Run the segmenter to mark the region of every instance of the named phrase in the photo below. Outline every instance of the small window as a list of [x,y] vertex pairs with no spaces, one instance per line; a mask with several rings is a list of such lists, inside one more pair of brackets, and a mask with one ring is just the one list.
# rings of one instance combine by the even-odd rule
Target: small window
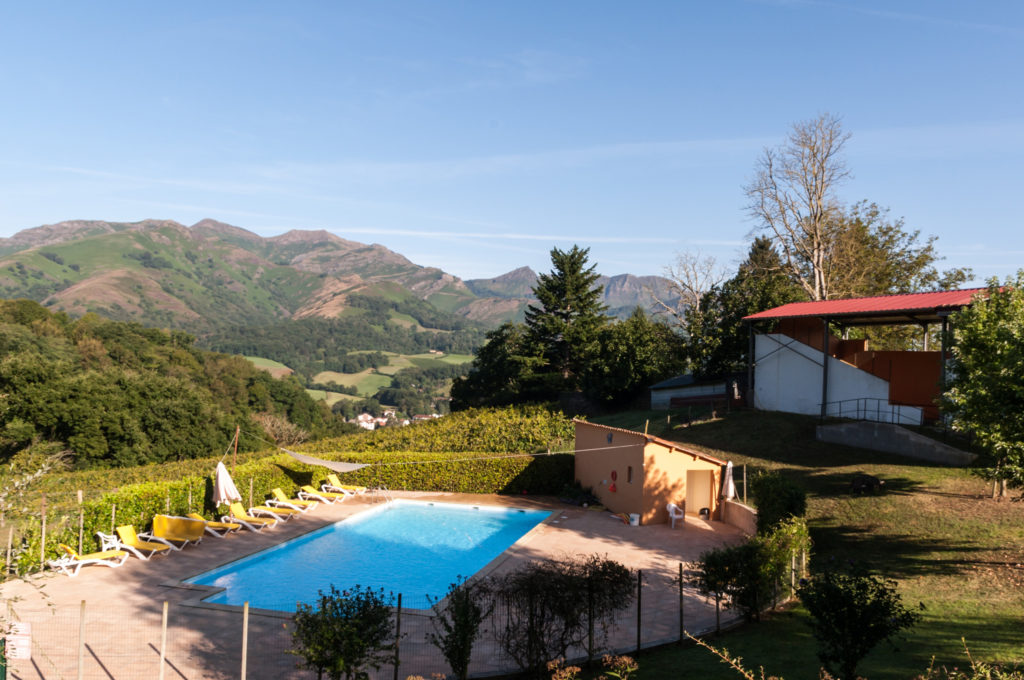
[[632,483],[633,481],[633,470],[632,466],[627,466],[627,483]]

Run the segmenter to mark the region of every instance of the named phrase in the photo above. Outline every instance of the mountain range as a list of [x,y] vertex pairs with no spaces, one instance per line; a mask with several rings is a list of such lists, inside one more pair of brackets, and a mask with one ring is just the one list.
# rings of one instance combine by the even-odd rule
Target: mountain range
[[[0,298],[31,298],[50,308],[77,316],[90,312],[118,320],[134,320],[146,325],[183,329],[201,336],[226,327],[253,326],[306,317],[338,318],[355,311],[346,303],[350,295],[377,297],[395,303],[429,302],[436,313],[484,327],[522,318],[538,276],[527,266],[491,279],[462,280],[437,268],[420,266],[382,245],[353,242],[325,231],[294,230],[268,239],[236,226],[205,219],[189,227],[170,220],[146,220],[131,223],[75,220],[27,229],[0,241]],[[624,315],[638,305],[651,306],[650,290],[667,291],[665,278],[624,275],[600,278],[609,312]],[[396,322],[422,325],[407,315],[394,314]]]

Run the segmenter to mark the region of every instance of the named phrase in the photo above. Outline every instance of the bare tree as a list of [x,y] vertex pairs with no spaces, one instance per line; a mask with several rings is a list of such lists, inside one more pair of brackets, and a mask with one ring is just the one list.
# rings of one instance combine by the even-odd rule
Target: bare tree
[[705,256],[699,252],[677,252],[675,262],[665,267],[665,276],[668,281],[667,291],[649,290],[659,312],[670,314],[682,328],[686,328],[688,324],[686,317],[687,310],[698,308],[702,299],[714,288],[726,280],[727,273],[712,256]]
[[748,209],[752,217],[760,223],[759,229],[769,232],[778,245],[788,271],[813,300],[829,299],[829,270],[832,264],[832,251],[837,245],[844,221],[843,212],[835,193],[838,186],[850,176],[840,152],[851,135],[843,132],[839,117],[825,113],[811,120],[794,124],[785,145],[765,149],[756,166],[756,177],[744,189],[749,200]]

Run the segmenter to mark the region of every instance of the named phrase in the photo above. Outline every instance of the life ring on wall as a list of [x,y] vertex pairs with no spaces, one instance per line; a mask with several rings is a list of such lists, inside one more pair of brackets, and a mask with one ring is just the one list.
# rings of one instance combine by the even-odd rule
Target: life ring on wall
[[615,482],[617,479],[617,470],[612,470],[610,475],[612,482],[609,487],[609,492],[616,492],[617,490]]
[[612,470],[610,475],[613,482],[617,480],[617,472],[616,470]]

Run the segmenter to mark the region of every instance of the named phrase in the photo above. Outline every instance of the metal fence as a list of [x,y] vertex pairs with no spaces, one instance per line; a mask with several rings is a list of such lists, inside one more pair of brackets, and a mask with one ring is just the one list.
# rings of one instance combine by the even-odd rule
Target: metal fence
[[[90,679],[118,680],[149,679],[293,679],[317,677],[315,672],[298,668],[301,658],[291,653],[293,624],[289,617],[258,614],[236,608],[220,609],[157,602],[140,612],[138,608],[85,601],[78,607],[48,608],[25,612],[12,609],[13,618],[31,625],[31,658],[11,659],[8,677],[27,680]],[[605,652],[628,653],[639,649],[679,641],[683,630],[697,634],[714,629],[715,622],[714,603],[687,586],[680,589],[675,568],[652,573],[637,573],[638,593],[604,627],[596,626],[592,651],[598,656]],[[374,680],[396,680],[418,675],[429,678],[434,673],[451,673],[440,651],[428,641],[428,634],[434,629],[430,610],[403,609],[396,610],[392,622],[401,632],[397,654],[369,676]],[[497,606],[486,620],[474,648],[470,671],[476,677],[494,676],[517,671],[516,664],[502,651],[498,633],[507,622],[509,612]],[[569,658],[586,658],[587,642],[570,649]]]

